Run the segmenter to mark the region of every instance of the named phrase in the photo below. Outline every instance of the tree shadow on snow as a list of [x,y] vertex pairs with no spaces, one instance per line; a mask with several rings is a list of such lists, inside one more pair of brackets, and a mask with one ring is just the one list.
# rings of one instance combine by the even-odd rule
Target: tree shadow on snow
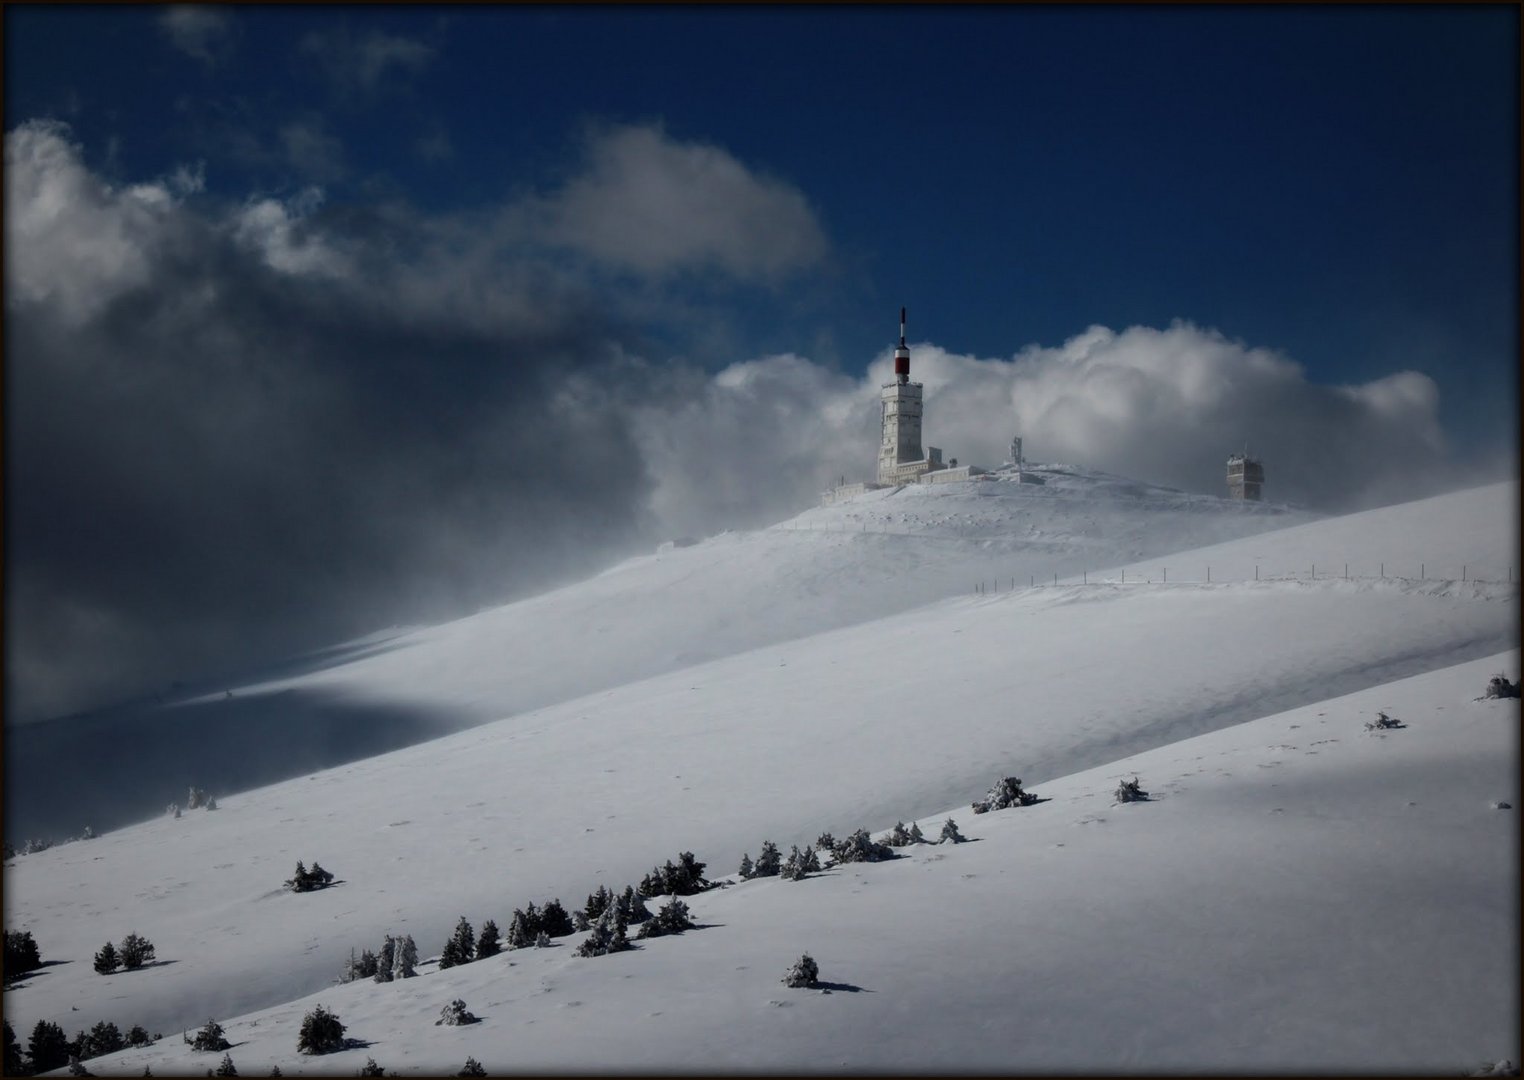
[[876,992],[853,984],[820,980],[815,988],[827,993],[838,992],[846,992],[851,993],[866,992],[870,993]]

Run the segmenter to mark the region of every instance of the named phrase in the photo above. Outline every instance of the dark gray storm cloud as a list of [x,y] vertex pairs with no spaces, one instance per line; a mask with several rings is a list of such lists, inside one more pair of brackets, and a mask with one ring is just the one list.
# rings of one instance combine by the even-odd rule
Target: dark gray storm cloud
[[[319,191],[213,206],[192,172],[120,189],[89,172],[62,125],[32,122],[7,134],[7,717],[43,717],[404,620],[444,617],[592,565],[651,533],[649,474],[633,434],[633,411],[651,392],[642,368],[619,362],[630,333],[614,325],[586,236],[558,237],[568,218],[555,191],[465,218],[423,218],[402,207],[326,208]],[[664,216],[683,193],[656,193],[663,182],[704,186],[708,178],[670,174],[694,152],[654,132],[634,152],[644,178],[636,193]],[[696,238],[662,254],[662,267],[734,257],[721,212],[696,223]],[[583,213],[602,213],[630,198],[603,164],[570,194]],[[767,208],[778,187],[729,160],[719,174],[750,230],[749,191]],[[804,229],[806,251],[820,236],[804,202],[783,200],[781,227]],[[774,273],[792,256],[767,251],[764,271]]]

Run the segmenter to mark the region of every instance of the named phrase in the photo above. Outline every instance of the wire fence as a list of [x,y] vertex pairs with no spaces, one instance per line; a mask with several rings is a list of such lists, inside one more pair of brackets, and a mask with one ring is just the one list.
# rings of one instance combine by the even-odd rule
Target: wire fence
[[[974,583],[974,594],[981,595],[1026,588],[1135,585],[1193,585],[1255,582],[1372,581],[1497,584],[1515,584],[1516,567],[1463,564],[1382,563],[1310,563],[1304,568],[1268,567],[1262,563],[1249,565],[1244,563],[1183,565],[1176,563],[1173,577],[1169,566],[1163,563],[1153,570],[1122,569],[1094,572],[1083,570],[1078,574],[1056,572],[1003,575]],[[1022,575],[1029,579],[1024,583],[1019,580]]]

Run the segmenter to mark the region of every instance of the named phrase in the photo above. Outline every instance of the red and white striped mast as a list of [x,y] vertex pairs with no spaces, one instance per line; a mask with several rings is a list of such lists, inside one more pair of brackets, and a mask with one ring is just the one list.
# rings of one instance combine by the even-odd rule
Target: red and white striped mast
[[902,306],[900,314],[900,330],[899,343],[894,355],[895,373],[900,384],[906,384],[909,380],[909,373],[910,355],[906,341],[905,331],[906,317],[906,309]]

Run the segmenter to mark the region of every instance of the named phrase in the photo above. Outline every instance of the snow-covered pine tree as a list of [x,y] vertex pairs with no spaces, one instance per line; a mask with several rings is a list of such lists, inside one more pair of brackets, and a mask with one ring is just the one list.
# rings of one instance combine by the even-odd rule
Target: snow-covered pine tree
[[203,808],[208,811],[214,811],[218,809],[215,797],[209,796]]
[[875,842],[865,829],[858,828],[847,840],[838,841],[833,852],[837,863],[868,862],[884,861],[895,857],[893,850],[886,845]]
[[782,980],[785,985],[792,988],[813,988],[818,986],[819,971],[816,962],[807,954],[803,954],[799,960],[794,963]]
[[760,854],[754,865],[753,877],[777,876],[781,867],[781,856],[776,845],[771,840],[763,842]]
[[820,834],[815,843],[815,847],[819,850],[829,852],[833,851],[836,843],[834,836],[829,831],[825,831]]
[[[238,1076],[237,1070],[229,1054],[225,1053],[214,1074],[219,1077],[234,1077]],[[209,806],[209,809],[214,808]]]
[[468,1056],[465,1065],[456,1075],[459,1077],[483,1077],[487,1076],[486,1070],[474,1057]]
[[959,831],[953,818],[949,817],[943,825],[938,842],[944,842],[961,843],[967,839]]
[[358,1076],[363,1077],[381,1077],[385,1075],[383,1068],[377,1063],[373,1057],[368,1057],[365,1063],[358,1071]]
[[506,937],[506,941],[510,949],[515,949],[531,947],[538,932],[537,919],[531,916],[535,909],[531,903],[528,912],[515,908]]
[[96,953],[94,959],[94,970],[100,974],[109,974],[118,970],[121,966],[121,961],[113,944],[109,941]]
[[911,843],[910,834],[901,820],[894,827],[886,837],[884,842],[891,847],[902,847],[907,846]]
[[418,959],[417,948],[411,935],[403,935],[398,941],[394,951],[393,966],[393,979],[405,979],[415,977],[417,973],[415,969]]
[[744,853],[738,869],[738,875],[744,880],[752,877],[754,871],[753,864],[748,852]]
[[461,916],[451,937],[446,943],[439,964],[440,969],[443,969],[471,962],[475,956],[475,938],[474,931],[465,917]]
[[605,887],[600,885],[596,891],[589,895],[583,911],[590,921],[595,920],[601,916],[613,899],[613,894]]
[[652,917],[644,898],[631,886],[627,886],[617,901],[625,922],[629,925],[641,924]]
[[154,1041],[141,1025],[134,1025],[126,1035],[126,1046],[131,1047],[137,1047],[149,1045]]
[[205,797],[205,793],[191,784],[187,798],[186,809],[194,810],[201,807]]
[[377,958],[377,968],[373,977],[374,981],[378,983],[392,982],[397,942],[393,935],[387,934]]
[[35,1074],[45,1073],[62,1067],[67,1064],[69,1053],[68,1039],[59,1025],[45,1020],[38,1020],[28,1040],[28,1052],[30,1059],[31,1071]]
[[501,952],[500,939],[501,934],[494,920],[488,919],[483,925],[476,943],[476,958],[481,959],[497,955]]
[[1149,797],[1148,793],[1140,788],[1139,781],[1136,776],[1130,781],[1122,781],[1114,794],[1118,803],[1124,803],[1136,801],[1147,801]]
[[791,845],[791,851],[780,869],[779,876],[784,880],[794,881],[800,880],[806,876],[803,854],[796,845]]
[[927,842],[918,824],[913,822],[909,829],[909,839],[911,844],[922,844]]
[[581,957],[593,957],[630,949],[627,937],[627,924],[617,903],[609,906],[598,920],[593,924],[589,935],[576,950],[575,955]]
[[575,932],[585,932],[591,927],[591,921],[583,910],[577,910],[572,912],[572,919]]

